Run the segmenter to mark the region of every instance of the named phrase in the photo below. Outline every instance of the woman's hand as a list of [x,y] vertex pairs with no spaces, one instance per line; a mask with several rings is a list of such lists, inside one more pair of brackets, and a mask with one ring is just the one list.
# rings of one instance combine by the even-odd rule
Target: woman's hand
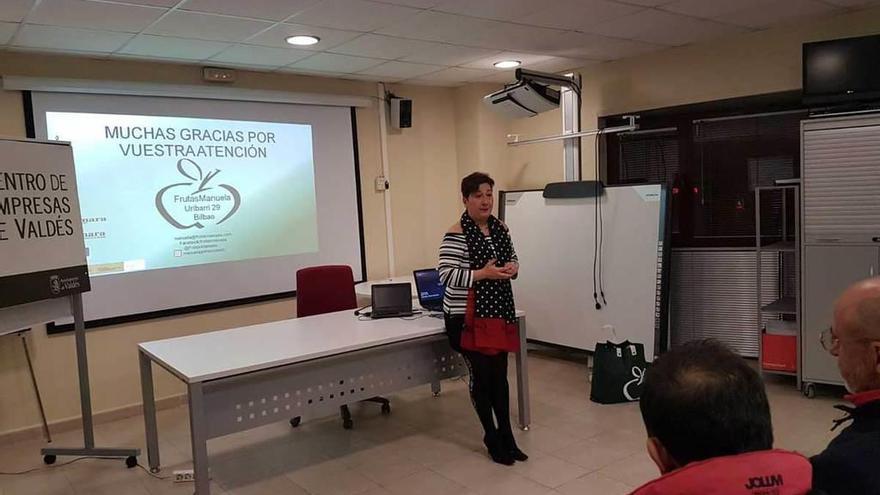
[[502,267],[496,266],[496,260],[494,259],[488,261],[484,267],[474,272],[474,280],[477,281],[486,279],[499,280],[509,279],[513,276],[509,272],[509,263]]
[[509,274],[510,278],[516,277],[518,273],[519,265],[517,262],[509,262],[503,266],[502,269],[505,273]]

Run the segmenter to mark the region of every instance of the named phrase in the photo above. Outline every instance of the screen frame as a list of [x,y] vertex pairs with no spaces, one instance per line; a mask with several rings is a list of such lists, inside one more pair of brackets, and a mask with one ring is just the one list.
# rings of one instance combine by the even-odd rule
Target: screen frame
[[[113,317],[89,320],[85,321],[85,328],[90,329],[176,316],[261,303],[286,299],[294,299],[298,293],[294,290],[243,298],[239,298],[207,303]],[[362,186],[360,174],[360,163],[357,128],[357,108],[352,106],[350,110],[350,119],[352,138],[358,226],[358,232],[360,247],[360,259],[362,278],[355,281],[356,284],[366,281],[367,274],[362,193]],[[36,138],[32,93],[28,90],[22,90],[22,96],[26,137],[32,139]],[[47,335],[53,335],[73,331],[74,324],[58,324],[50,321],[47,325]]]
[[808,50],[819,45],[836,44],[857,44],[866,39],[872,38],[876,38],[880,39],[880,35],[872,35],[870,36],[863,36],[808,42],[803,43],[801,52],[802,74],[801,88],[802,90],[802,100],[805,104],[812,105],[834,103],[851,103],[862,102],[880,99],[880,87],[873,90],[850,94],[835,92],[808,92],[807,84],[808,78]]

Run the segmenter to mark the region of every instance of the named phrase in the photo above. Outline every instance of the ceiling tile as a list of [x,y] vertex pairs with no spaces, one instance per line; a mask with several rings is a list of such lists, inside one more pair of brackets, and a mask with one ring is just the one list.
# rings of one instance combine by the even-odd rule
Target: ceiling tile
[[479,82],[483,83],[490,82],[495,83],[508,84],[516,82],[513,70],[507,70],[505,71],[501,71],[495,74],[475,80],[474,82]]
[[547,10],[546,5],[532,0],[444,0],[432,9],[433,10],[450,13],[490,19],[511,21],[526,16],[542,9],[554,12],[559,15],[555,6]]
[[274,67],[285,66],[314,54],[313,52],[291,48],[283,48],[267,47],[251,45],[235,45],[212,57],[211,61],[240,64],[246,64],[254,66],[265,66]]
[[349,73],[357,72],[380,64],[386,62],[385,60],[350,56],[327,53],[319,53],[295,63],[290,66],[293,69],[299,68],[309,70]]
[[600,63],[596,61],[559,57],[553,57],[552,59],[544,61],[528,64],[524,64],[524,68],[545,72],[556,73],[573,70],[577,70]]
[[363,34],[359,32],[338,30],[328,28],[308,26],[298,24],[284,23],[279,24],[244,41],[249,44],[279,47],[291,47],[285,41],[287,37],[295,35],[311,35],[320,38],[320,43],[309,46],[299,46],[295,48],[310,51],[322,51],[333,48]]
[[346,74],[340,77],[344,79],[363,81],[376,82],[382,82],[391,83],[396,82],[402,80],[399,78],[394,78],[368,74]]
[[344,44],[338,46],[330,50],[335,53],[358,56],[381,58],[392,60],[407,56],[419,52],[427,46],[431,46],[429,42],[399,38],[373,34],[365,34]]
[[171,7],[175,6],[180,3],[180,0],[119,0],[122,2],[128,4],[132,4],[152,6],[165,7]]
[[440,87],[451,88],[458,87],[462,86],[466,84],[465,82],[451,82],[437,81],[424,78],[412,78],[414,79],[401,80],[398,84],[407,85],[421,86]]
[[513,19],[517,22],[534,25],[563,29],[582,30],[608,20],[632,14],[642,9],[641,7],[605,0],[558,0],[552,9],[544,8],[525,16]]
[[6,22],[0,22],[0,44],[4,44],[8,43],[17,29],[19,25],[18,23]]
[[165,59],[200,60],[206,59],[228,47],[229,43],[211,41],[197,40],[149,35],[138,35],[118,53],[143,57],[153,57]]
[[406,6],[425,9],[433,7],[441,3],[443,0],[378,0],[382,3],[386,3]]
[[504,60],[515,60],[520,61],[523,65],[532,64],[549,61],[556,58],[552,56],[512,52],[502,52],[498,54],[471,62],[463,65],[463,67],[475,69],[487,69],[497,71],[498,69],[494,67],[494,63]]
[[662,10],[703,18],[712,18],[749,8],[772,2],[772,0],[740,0],[736,2],[709,1],[703,0],[677,0],[661,7]]
[[745,31],[745,29],[712,21],[699,19],[652,9],[646,9],[634,14],[603,23],[590,30],[595,33],[610,36],[627,36],[639,41],[674,46],[678,46]]
[[66,27],[34,25],[27,24],[22,26],[20,30],[13,41],[14,45],[24,47],[95,52],[112,52],[118,49],[134,35],[124,33],[88,30]]
[[146,33],[153,34],[221,41],[241,41],[272,25],[270,22],[253,20],[217,15],[178,11],[173,11],[147,30]]
[[97,30],[118,31],[136,33],[147,27],[168,10],[163,8],[105,3],[81,0],[42,0],[28,16],[28,22],[35,24],[75,27]]
[[425,82],[452,83],[461,83],[476,80],[491,75],[495,71],[489,70],[470,69],[457,67],[452,67],[416,78]]
[[405,21],[396,23],[378,31],[378,33],[400,37],[450,43],[487,48],[493,48],[495,44],[485,45],[492,40],[487,36],[499,23],[493,21],[430,11],[425,11]]
[[281,21],[316,4],[320,0],[249,0],[245,1],[239,0],[187,0],[180,8],[184,10],[231,15],[245,17]]
[[322,2],[296,15],[290,19],[291,22],[346,30],[361,31],[367,32],[376,30],[413,16],[421,11],[414,8],[375,2],[367,0],[323,0]]
[[462,65],[483,58],[487,58],[502,52],[498,50],[458,46],[431,42],[423,42],[425,47],[413,54],[401,58],[402,61],[427,63],[450,66]]
[[337,72],[321,71],[317,71],[302,69],[295,68],[287,66],[285,67],[281,67],[276,71],[285,73],[309,76],[335,78],[342,76],[345,73]]
[[815,0],[788,0],[784,3],[769,1],[763,2],[759,5],[752,6],[716,17],[720,21],[755,28],[766,28],[773,25],[810,17],[831,14],[835,12],[843,12],[844,8],[829,5]]
[[655,44],[631,40],[621,39],[589,34],[570,32],[560,36],[566,43],[568,47],[550,51],[553,55],[602,61],[613,60],[664,49],[665,45]]
[[30,10],[35,0],[3,0],[0,4],[0,21],[8,21],[17,22],[21,21]]
[[357,71],[361,74],[365,74],[404,79],[414,78],[442,70],[443,66],[411,63],[395,61],[391,61],[365,70]]
[[876,0],[826,0],[826,3],[844,7],[865,7],[880,4],[880,1]]
[[496,48],[518,51],[543,52],[568,47],[567,42],[562,36],[569,32],[554,29],[521,25],[503,22],[498,22],[493,26],[493,30],[486,33],[487,43]]
[[627,0],[627,4],[628,3],[650,7],[655,7],[660,6],[671,3],[676,0]]

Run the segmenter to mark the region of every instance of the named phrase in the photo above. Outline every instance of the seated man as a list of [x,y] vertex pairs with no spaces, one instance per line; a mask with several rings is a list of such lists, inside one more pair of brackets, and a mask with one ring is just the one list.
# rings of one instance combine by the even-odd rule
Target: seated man
[[698,495],[800,495],[811,493],[811,466],[806,458],[796,453],[772,449],[773,437],[769,405],[761,377],[745,361],[720,343],[712,341],[700,341],[682,345],[661,356],[646,373],[640,407],[648,435],[647,452],[664,475],[634,491],[632,495]]
[[838,367],[847,387],[852,394],[846,397],[855,407],[849,410],[850,414],[841,422],[852,421],[829,445],[825,451],[811,459],[814,471],[814,485],[830,495],[845,494],[880,495],[880,276],[856,284],[844,292],[834,307],[833,326],[822,335],[822,345],[837,358]]

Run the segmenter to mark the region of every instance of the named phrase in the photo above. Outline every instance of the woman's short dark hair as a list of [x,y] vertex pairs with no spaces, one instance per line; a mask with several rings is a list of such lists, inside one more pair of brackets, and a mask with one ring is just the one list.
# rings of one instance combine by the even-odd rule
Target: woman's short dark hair
[[769,404],[761,377],[747,362],[718,341],[707,340],[691,342],[677,347],[658,358],[646,373],[640,407],[648,435],[658,439],[675,461],[682,466],[694,461],[772,448],[773,437]]
[[482,184],[489,184],[490,187],[494,187],[495,183],[493,179],[487,174],[480,172],[474,172],[462,179],[461,184],[461,191],[463,198],[467,198],[472,194],[478,191]]

